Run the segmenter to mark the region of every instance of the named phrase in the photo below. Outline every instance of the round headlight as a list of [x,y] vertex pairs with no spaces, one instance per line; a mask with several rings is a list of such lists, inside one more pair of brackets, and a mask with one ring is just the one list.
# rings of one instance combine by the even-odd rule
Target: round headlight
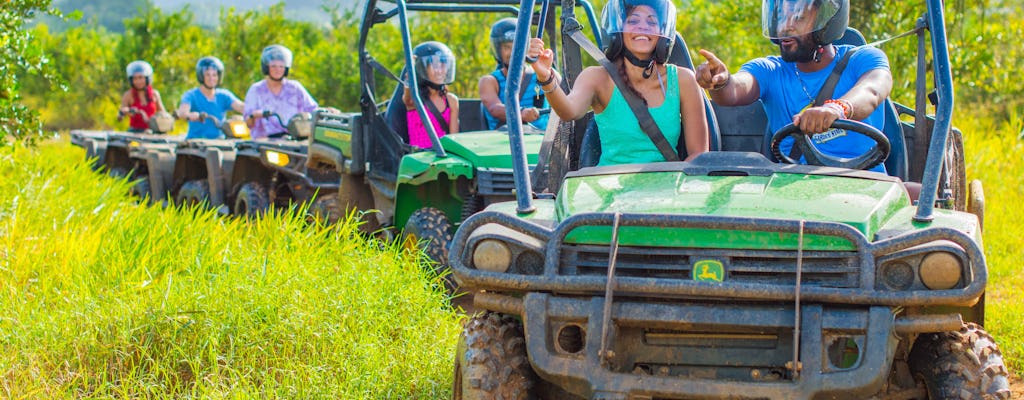
[[473,264],[477,269],[495,272],[506,272],[511,265],[511,252],[506,244],[497,240],[491,239],[485,239],[478,244],[473,253]]
[[911,266],[903,262],[892,262],[882,266],[880,276],[884,285],[891,290],[905,290],[911,287],[914,282],[914,272]]
[[948,252],[937,252],[926,255],[920,264],[920,276],[923,284],[930,289],[935,290],[940,290],[953,288],[960,281],[962,268],[959,258]]

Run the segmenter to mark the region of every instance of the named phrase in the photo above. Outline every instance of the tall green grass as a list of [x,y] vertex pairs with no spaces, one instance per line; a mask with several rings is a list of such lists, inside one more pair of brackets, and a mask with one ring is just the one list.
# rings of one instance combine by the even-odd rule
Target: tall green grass
[[183,398],[438,398],[448,396],[454,347],[461,326],[434,277],[422,271],[414,254],[361,238],[350,223],[328,228],[308,226],[299,215],[272,215],[254,222],[219,217],[212,213],[140,206],[127,196],[129,182],[113,180],[89,170],[80,151],[59,140],[36,148],[6,148],[0,152],[0,277],[0,398]]
[[968,179],[979,179],[983,182],[985,194],[985,216],[983,236],[989,273],[989,283],[986,295],[986,329],[995,336],[1011,371],[1018,373],[1024,368],[1024,325],[1020,322],[1024,311],[1024,304],[1021,300],[1024,292],[1024,276],[1021,272],[1024,261],[1024,209],[1022,205],[1024,190],[1024,141],[1017,138],[1022,128],[1022,119],[1016,115],[1004,122],[970,116],[971,110],[961,109],[953,123],[964,132]]

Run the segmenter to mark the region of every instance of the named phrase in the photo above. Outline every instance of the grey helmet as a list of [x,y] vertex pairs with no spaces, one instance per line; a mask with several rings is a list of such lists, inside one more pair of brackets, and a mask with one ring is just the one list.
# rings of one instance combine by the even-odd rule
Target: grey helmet
[[[418,45],[413,49],[414,63],[414,69],[420,86],[431,84],[440,86],[449,84],[455,81],[456,61],[455,57],[449,48],[442,43],[434,41],[428,41]],[[428,69],[443,69],[444,75],[441,82],[432,82],[429,78]]]
[[[816,45],[825,45],[833,42],[843,36],[849,23],[849,0],[763,0],[762,7],[762,34],[778,45],[780,39],[805,35],[811,33]],[[806,20],[811,18],[808,23],[800,25],[788,22],[799,20]]]
[[632,31],[629,12],[635,8],[641,6],[650,7],[658,19],[656,26],[652,27],[651,33],[659,37],[652,58],[656,63],[665,63],[673,47],[675,38],[676,8],[673,2],[669,0],[609,0],[602,12],[601,23],[602,37],[609,38],[604,41],[604,51],[607,57],[613,60],[627,52],[623,40],[623,33]]
[[137,74],[141,74],[145,76],[147,85],[152,84],[153,72],[153,68],[148,62],[141,60],[136,60],[128,64],[126,68],[126,74],[129,85],[131,85],[132,77]]
[[207,56],[199,59],[196,65],[196,76],[197,80],[200,85],[205,85],[204,80],[204,72],[208,69],[215,69],[218,74],[218,80],[217,84],[218,86],[223,82],[224,70],[225,70],[224,65],[217,57]]
[[265,47],[261,54],[261,72],[265,75],[269,75],[269,63],[274,60],[280,60],[284,62],[285,66],[285,72],[284,76],[287,77],[291,68],[293,59],[292,52],[287,47],[277,44],[276,44]]
[[515,18],[508,17],[499,20],[492,25],[490,33],[490,38],[493,56],[494,56],[497,63],[503,67],[507,67],[501,58],[501,52],[500,50],[503,43],[510,43],[514,41],[517,22]]

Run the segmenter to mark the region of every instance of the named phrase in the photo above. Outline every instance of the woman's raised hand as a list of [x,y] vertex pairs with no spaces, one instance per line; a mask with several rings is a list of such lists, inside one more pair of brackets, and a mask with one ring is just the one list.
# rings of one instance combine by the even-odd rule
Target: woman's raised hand
[[543,40],[539,38],[531,38],[529,44],[526,56],[532,58],[536,58],[535,62],[531,64],[537,76],[538,81],[547,81],[553,71],[552,67],[553,59],[553,51],[550,49],[545,47]]

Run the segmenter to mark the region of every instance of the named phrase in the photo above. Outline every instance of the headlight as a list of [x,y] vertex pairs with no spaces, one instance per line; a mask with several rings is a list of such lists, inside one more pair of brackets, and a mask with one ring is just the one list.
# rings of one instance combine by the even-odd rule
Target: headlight
[[924,285],[928,288],[934,290],[941,290],[953,288],[960,282],[961,276],[962,266],[959,258],[952,254],[947,252],[934,252],[924,257],[920,265],[920,277]]
[[238,138],[248,138],[250,134],[248,127],[243,121],[229,121],[229,128],[233,137]]
[[485,239],[478,244],[474,250],[473,255],[473,264],[475,268],[482,270],[496,272],[506,272],[511,265],[512,253],[506,244],[500,241],[491,239]]
[[272,164],[283,167],[288,165],[290,160],[287,154],[274,151],[266,151],[264,156],[267,161]]

